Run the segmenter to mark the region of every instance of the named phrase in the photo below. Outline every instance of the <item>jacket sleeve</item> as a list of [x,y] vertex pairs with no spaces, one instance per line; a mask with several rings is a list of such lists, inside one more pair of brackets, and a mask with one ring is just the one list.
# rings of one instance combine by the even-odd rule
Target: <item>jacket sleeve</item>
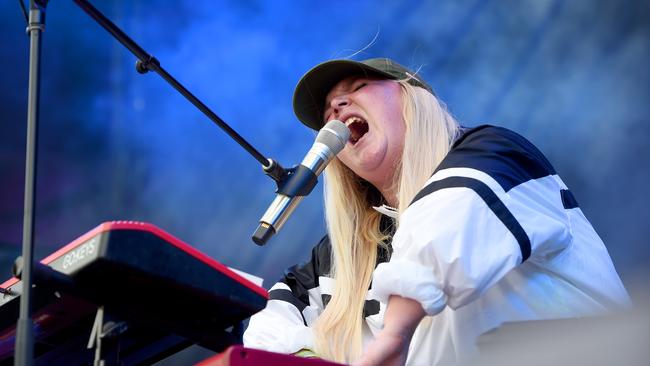
[[465,139],[453,149],[400,218],[400,224],[393,240],[393,255],[390,262],[379,265],[375,271],[373,282],[375,296],[384,302],[393,294],[414,299],[420,302],[427,314],[435,315],[448,306],[455,309],[475,300],[515,267],[526,261],[544,261],[558,254],[571,243],[571,229],[562,199],[563,186],[550,165],[537,149],[520,136],[504,129],[490,127],[481,129]]
[[331,247],[326,236],[312,251],[310,261],[289,268],[285,273],[284,277],[269,290],[269,299],[266,308],[251,317],[249,325],[244,334],[243,340],[246,347],[256,348],[281,353],[294,353],[304,348],[313,350],[313,338],[310,326],[313,324],[324,308],[319,277],[325,276],[329,271]]

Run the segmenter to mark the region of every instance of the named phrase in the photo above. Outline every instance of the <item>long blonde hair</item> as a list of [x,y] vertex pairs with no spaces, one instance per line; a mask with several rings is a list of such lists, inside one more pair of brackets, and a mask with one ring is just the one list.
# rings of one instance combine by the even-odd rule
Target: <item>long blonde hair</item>
[[[377,248],[387,237],[380,229],[381,214],[372,208],[373,198],[379,191],[359,177],[336,158],[326,169],[324,190],[326,221],[332,249],[332,267],[330,275],[335,279],[335,287],[329,303],[314,325],[315,350],[321,357],[338,362],[352,362],[360,357],[362,349],[363,309],[377,259]],[[403,108],[402,112],[406,127],[403,153],[394,178],[399,205],[398,212],[402,213],[448,152],[458,130],[458,124],[436,97],[421,88],[412,86],[405,81],[397,81],[401,84]]]

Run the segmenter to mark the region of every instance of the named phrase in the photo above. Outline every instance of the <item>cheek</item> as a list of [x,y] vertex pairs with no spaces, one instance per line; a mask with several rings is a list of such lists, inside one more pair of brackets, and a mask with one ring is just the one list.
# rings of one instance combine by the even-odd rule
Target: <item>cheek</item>
[[400,110],[396,111],[391,111],[389,114],[389,119],[384,127],[385,131],[386,137],[390,142],[391,145],[401,146],[403,145],[406,129],[405,123],[402,115]]
[[400,146],[403,146],[404,142],[406,127],[404,122],[401,118],[395,125],[394,127],[393,134],[394,137],[397,141]]
[[390,137],[394,139],[402,140],[405,132],[405,123],[403,119],[402,106],[402,100],[399,85],[395,83],[390,85],[390,89],[385,92],[381,105],[383,106],[382,114],[385,116],[385,128]]

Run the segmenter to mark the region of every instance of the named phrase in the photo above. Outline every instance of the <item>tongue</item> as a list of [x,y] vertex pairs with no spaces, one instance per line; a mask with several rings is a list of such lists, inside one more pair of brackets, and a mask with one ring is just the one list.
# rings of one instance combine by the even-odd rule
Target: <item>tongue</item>
[[351,133],[350,138],[351,143],[356,143],[364,134],[368,132],[368,125],[367,123],[359,122],[354,122],[348,126]]

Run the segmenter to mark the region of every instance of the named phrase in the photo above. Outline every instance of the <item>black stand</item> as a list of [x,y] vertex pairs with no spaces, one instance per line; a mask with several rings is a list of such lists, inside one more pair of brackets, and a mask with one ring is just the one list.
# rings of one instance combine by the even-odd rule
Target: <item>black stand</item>
[[286,178],[287,172],[276,161],[267,158],[259,152],[233,129],[166,71],[163,68],[155,57],[149,54],[136,43],[110,20],[91,4],[85,0],[73,0],[77,5],[122,44],[133,54],[138,58],[136,65],[136,69],[140,74],[144,74],[150,71],[156,72],[175,89],[209,118],[248,152],[262,165],[264,172],[279,184]]
[[31,293],[33,254],[34,212],[37,153],[36,145],[38,132],[38,119],[40,79],[40,62],[41,34],[44,30],[45,8],[48,0],[30,0],[29,21],[27,32],[30,38],[30,54],[28,100],[27,127],[26,157],[25,180],[22,255],[24,260],[22,296],[20,298],[20,313],[16,328],[15,365],[20,366],[26,365],[31,366],[33,362],[33,323],[31,317]]
[[[92,351],[93,355],[87,353],[82,350],[83,345],[77,342],[77,333],[67,334],[72,338],[69,343],[50,353],[37,355],[37,362],[44,365],[53,362],[57,364],[84,364],[92,362],[92,366],[128,366],[152,364],[176,353],[196,343],[189,339],[138,321],[132,315],[128,321],[107,306],[102,304],[89,292],[87,287],[79,283],[69,276],[40,263],[33,263],[32,274],[36,299],[43,306],[44,296],[60,299],[71,298],[83,299],[97,306],[93,323],[89,323],[83,315],[77,321],[81,329],[87,329],[91,335],[87,339],[85,348]],[[13,270],[15,277],[22,280],[24,273],[24,263],[20,257],[15,261]],[[224,344],[222,348],[227,344],[233,344],[233,339],[241,339],[241,333],[236,333],[234,329],[230,333],[222,332]],[[17,351],[16,349],[15,362],[19,364]],[[241,327],[234,327],[241,331]],[[82,312],[87,310],[81,308]]]
[[96,315],[91,332],[90,338],[87,347],[89,349],[95,348],[95,356],[93,366],[120,365],[119,352],[119,336],[128,329],[127,323],[121,321],[115,322],[107,321],[104,306],[99,306]]
[[[22,279],[23,287],[20,299],[20,313],[16,329],[15,366],[33,365],[33,322],[31,318],[31,299],[32,281],[35,191],[37,156],[38,111],[39,107],[41,34],[44,30],[45,10],[48,0],[30,0],[30,6],[27,32],[30,37],[30,55],[26,156],[22,256],[23,260]],[[265,173],[271,177],[281,187],[288,176],[288,172],[274,160],[266,158],[161,67],[157,59],[146,52],[120,29],[86,0],[74,0],[76,4],[133,53],[138,59],[136,66],[137,72],[144,73],[154,71],[163,78],[261,163]]]

